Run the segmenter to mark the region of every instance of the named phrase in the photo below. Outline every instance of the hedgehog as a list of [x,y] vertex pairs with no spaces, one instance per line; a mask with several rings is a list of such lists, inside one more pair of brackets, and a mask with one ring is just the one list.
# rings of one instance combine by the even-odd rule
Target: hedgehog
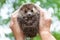
[[39,30],[39,22],[40,16],[40,12],[36,5],[32,4],[25,4],[20,7],[17,19],[19,25],[21,29],[26,37],[31,37],[29,38],[34,37],[37,35],[37,34]]

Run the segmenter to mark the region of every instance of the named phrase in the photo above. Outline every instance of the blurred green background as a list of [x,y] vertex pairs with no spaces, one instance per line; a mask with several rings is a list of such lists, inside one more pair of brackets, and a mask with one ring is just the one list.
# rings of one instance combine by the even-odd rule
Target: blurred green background
[[[51,29],[50,30],[53,36],[58,40],[60,40],[60,0],[0,0],[0,40],[15,40],[11,30],[9,27],[10,19],[12,12],[13,12],[19,8],[19,6],[25,3],[31,3],[29,2],[34,3],[40,6],[46,10],[50,13],[52,14],[52,20]],[[36,36],[33,40],[41,40],[39,36],[40,35]]]

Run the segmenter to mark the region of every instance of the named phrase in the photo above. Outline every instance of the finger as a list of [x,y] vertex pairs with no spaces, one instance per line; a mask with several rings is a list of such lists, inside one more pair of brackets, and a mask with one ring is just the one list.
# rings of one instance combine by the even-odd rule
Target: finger
[[43,27],[44,23],[44,12],[45,14],[44,10],[40,9],[40,24],[39,22],[40,27]]
[[44,15],[44,11],[40,6],[36,5],[36,7],[40,13],[40,16],[43,17],[44,17],[43,13]]
[[44,14],[45,20],[52,19],[51,15],[52,14],[47,11],[46,10]]
[[17,19],[17,15],[18,13],[17,12],[19,11],[15,11],[11,16],[10,24],[10,28],[12,28],[15,23],[16,19]]
[[[40,15],[45,19],[51,19],[51,13],[50,13],[46,10],[40,7],[38,7],[40,11]],[[44,15],[44,16],[43,17],[43,15]]]
[[18,11],[17,9],[13,14],[12,13],[11,20],[15,23],[17,21]]
[[10,27],[13,32],[14,33],[21,34],[23,32],[19,29],[21,28],[19,27],[17,22],[16,19],[17,18],[11,18],[10,25]]
[[10,23],[9,27],[10,26],[11,29],[13,27],[14,23],[13,18],[11,18]]
[[13,17],[14,18],[11,18],[10,24],[10,28],[11,28],[13,32],[15,30],[17,33],[19,31],[20,33],[20,29],[17,22],[17,19]]
[[22,36],[21,37],[23,36],[22,30],[21,32],[19,25],[18,27],[17,18],[18,11],[17,11],[13,13],[11,17],[10,26],[11,29],[14,34],[15,38]]

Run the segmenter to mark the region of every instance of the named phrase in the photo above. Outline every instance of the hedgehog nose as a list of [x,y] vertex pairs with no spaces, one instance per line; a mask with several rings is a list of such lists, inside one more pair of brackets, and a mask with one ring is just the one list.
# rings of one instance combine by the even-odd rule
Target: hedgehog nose
[[32,13],[30,12],[28,12],[28,16],[32,16]]
[[28,16],[31,16],[31,14],[28,14]]

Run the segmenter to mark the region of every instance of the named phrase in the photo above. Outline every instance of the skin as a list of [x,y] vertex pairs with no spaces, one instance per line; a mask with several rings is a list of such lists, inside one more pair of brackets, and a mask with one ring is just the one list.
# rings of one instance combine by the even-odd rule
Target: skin
[[[56,40],[52,35],[50,32],[51,19],[50,18],[46,19],[44,16],[45,12],[41,9],[40,10],[40,18],[39,29],[39,33],[41,37],[42,40]],[[25,38],[25,37],[17,22],[17,17],[19,9],[17,10],[12,14],[11,18],[10,27],[13,33],[16,40],[24,40]]]
[[41,9],[40,10],[40,14],[41,12],[40,17],[40,22],[39,33],[40,35],[42,40],[56,40],[50,32],[51,19],[52,18],[45,18],[45,15],[43,15],[47,12]]

